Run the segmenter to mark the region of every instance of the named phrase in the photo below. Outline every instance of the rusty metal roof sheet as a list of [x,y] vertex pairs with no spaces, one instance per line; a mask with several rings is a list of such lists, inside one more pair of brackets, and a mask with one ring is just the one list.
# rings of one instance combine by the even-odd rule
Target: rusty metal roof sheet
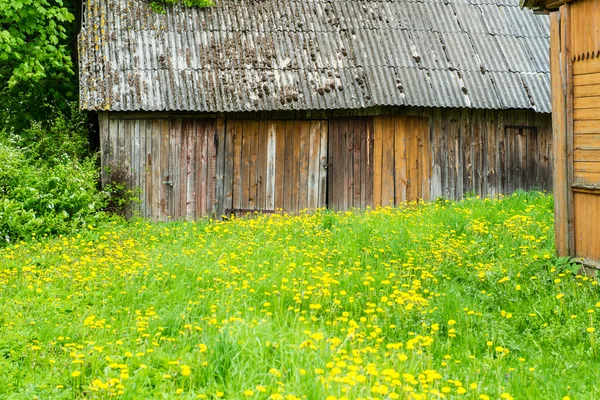
[[519,9],[518,0],[286,0],[217,0],[218,6],[206,9],[171,6],[163,15],[150,10],[148,0],[86,0],[83,25],[79,38],[81,107],[88,110],[233,112],[242,111],[348,109],[383,106],[463,107],[487,109],[527,108],[550,113],[548,49],[549,45],[548,16],[533,16],[531,11]]

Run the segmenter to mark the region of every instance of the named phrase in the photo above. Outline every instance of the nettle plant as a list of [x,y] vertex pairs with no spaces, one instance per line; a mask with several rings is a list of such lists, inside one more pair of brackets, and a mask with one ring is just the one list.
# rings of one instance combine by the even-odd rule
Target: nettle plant
[[189,7],[196,7],[203,8],[215,6],[215,2],[211,0],[152,0],[150,4],[152,8],[155,12],[164,13],[165,11],[164,6],[179,4],[183,4]]

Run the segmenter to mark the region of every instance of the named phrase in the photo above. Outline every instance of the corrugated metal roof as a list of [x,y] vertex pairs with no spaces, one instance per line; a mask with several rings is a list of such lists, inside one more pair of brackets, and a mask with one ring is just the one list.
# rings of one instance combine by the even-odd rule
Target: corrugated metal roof
[[518,0],[286,0],[217,0],[218,6],[206,9],[171,6],[164,15],[150,11],[148,0],[87,0],[83,26],[79,39],[81,96],[81,107],[90,110],[134,111],[184,111],[217,112],[364,108],[374,106],[468,107],[485,109],[528,108],[541,112],[550,112],[548,49],[549,45],[548,16],[533,16],[531,11],[519,9]]

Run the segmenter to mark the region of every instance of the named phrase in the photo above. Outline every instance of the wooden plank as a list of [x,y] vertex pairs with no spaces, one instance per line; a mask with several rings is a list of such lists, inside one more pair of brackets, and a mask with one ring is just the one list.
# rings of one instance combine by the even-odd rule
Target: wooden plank
[[156,220],[160,220],[161,182],[161,156],[162,130],[162,120],[156,119],[152,121],[148,139],[151,144],[149,146],[150,150],[149,161],[151,164],[151,177],[149,180],[150,187],[149,188],[148,200],[150,209],[149,212],[152,219]]
[[582,75],[575,75],[573,80],[574,86],[596,85],[600,83],[600,72],[596,73],[594,73]]
[[251,120],[246,123],[250,125],[249,146],[250,155],[249,162],[248,205],[247,209],[259,209],[258,198],[258,191],[260,175],[259,170],[259,134],[260,122],[256,120]]
[[359,169],[358,176],[356,179],[360,181],[360,185],[359,189],[360,194],[357,199],[358,203],[357,208],[364,209],[369,205],[367,202],[367,196],[366,189],[367,191],[368,168],[368,153],[367,149],[368,143],[368,137],[367,139],[368,130],[367,126],[368,122],[368,118],[362,117],[357,121],[355,133],[355,148],[358,148],[360,160],[358,168]]
[[170,158],[169,156],[169,170],[172,184],[170,186],[169,194],[170,198],[168,212],[168,217],[172,220],[177,220],[180,216],[180,202],[181,198],[180,187],[180,164],[181,146],[182,120],[181,118],[171,119],[171,122],[169,136]]
[[243,133],[242,140],[242,156],[241,160],[242,170],[242,179],[241,184],[242,190],[241,209],[251,209],[251,204],[254,204],[251,187],[252,187],[255,178],[252,159],[253,152],[251,147],[254,143],[254,138],[252,125],[252,121],[242,121],[242,129]]
[[328,122],[324,120],[319,122],[320,128],[319,170],[319,181],[318,185],[319,187],[318,208],[322,208],[326,207],[327,203],[327,178],[328,168],[327,170],[326,165],[328,158],[327,150],[328,148]]
[[407,145],[410,143],[409,138],[411,134],[412,125],[408,117],[402,116],[395,116],[394,147],[394,165],[395,169],[394,174],[394,183],[395,187],[394,194],[395,198],[394,199],[396,205],[397,205],[408,200],[407,194],[408,186],[409,174],[408,172],[410,159],[407,156]]
[[568,256],[567,239],[567,197],[569,189],[567,185],[566,150],[565,113],[565,94],[563,90],[563,72],[561,67],[564,62],[561,56],[561,43],[560,39],[562,31],[559,17],[559,13],[552,13],[550,17],[550,69],[552,96],[553,155],[554,163],[553,179],[554,195],[554,210],[555,232],[556,249],[559,256]]
[[243,183],[249,180],[245,180],[244,169],[248,161],[245,152],[246,147],[244,144],[244,122],[236,120],[234,123],[233,133],[234,131],[234,154],[233,158],[234,162],[233,177],[233,187],[232,208],[237,209],[241,209],[246,207],[248,202],[243,200],[246,194],[244,191],[245,184]]
[[600,172],[578,171],[574,171],[574,183],[581,184],[593,185],[595,186],[600,184]]
[[146,153],[146,132],[148,120],[144,119],[139,121],[139,129],[136,133],[137,148],[138,156],[138,185],[137,187],[140,191],[140,196],[139,213],[140,217],[146,217],[146,211],[147,200],[146,195],[146,172],[148,168]]
[[301,127],[300,132],[300,167],[298,197],[298,211],[303,210],[308,208],[308,197],[309,175],[310,142],[311,121],[303,121],[299,123]]
[[481,110],[472,110],[472,129],[471,127],[472,134],[472,168],[473,190],[478,196],[485,196],[485,191],[483,186],[484,178],[483,174],[484,154],[486,148],[483,144],[482,134],[485,128],[485,111]]
[[285,154],[284,189],[283,210],[286,212],[293,212],[294,209],[292,195],[293,197],[294,177],[295,166],[294,161],[294,121],[288,120],[285,127]]
[[[454,110],[447,111],[448,124],[447,129],[448,141],[447,145],[448,165],[447,198],[456,200],[462,197],[462,175],[460,172],[459,165],[461,161],[460,156],[460,111]],[[458,181],[461,182],[460,186],[461,190],[458,189]]]
[[153,201],[153,171],[154,165],[152,145],[153,128],[154,120],[146,120],[146,127],[144,135],[145,145],[144,156],[146,164],[144,181],[145,205],[144,213],[142,217],[151,219],[155,217],[152,213]]
[[421,138],[420,145],[420,159],[419,166],[420,178],[419,178],[421,187],[420,192],[420,198],[426,201],[430,201],[430,181],[431,159],[430,137],[429,120],[426,118],[420,118],[420,134]]
[[[143,165],[140,149],[140,125],[143,120],[135,120],[130,122],[130,134],[129,155],[131,162],[131,171],[132,177],[131,188],[134,189],[141,190],[140,182],[141,180],[141,172]],[[130,205],[132,216],[139,216],[141,212],[141,204],[143,200],[143,191],[140,191],[139,196],[140,202]]]
[[443,190],[444,168],[446,157],[442,153],[444,136],[443,129],[442,113],[440,109],[433,109],[432,114],[431,141],[430,150],[431,148],[431,161],[430,184],[430,193],[431,199],[435,199],[439,197],[443,196]]
[[266,175],[265,190],[266,192],[265,209],[270,210],[275,210],[275,202],[276,192],[275,188],[276,174],[277,150],[277,123],[274,121],[269,121],[267,128],[267,148],[265,157],[267,161],[266,166]]
[[205,121],[200,121],[195,125],[196,137],[196,142],[195,165],[196,170],[195,193],[196,200],[195,209],[196,218],[203,218],[207,216],[208,201],[207,196],[208,164],[208,126]]
[[573,93],[575,98],[591,97],[596,97],[600,96],[600,84],[594,84],[596,85],[575,86],[573,89]]
[[233,208],[234,178],[234,168],[235,146],[235,134],[236,136],[235,126],[236,126],[234,121],[229,120],[225,122],[225,146],[224,151],[225,155],[224,168],[224,190],[223,188],[224,196],[223,212]]
[[354,155],[354,139],[353,141],[354,131],[353,126],[354,122],[354,118],[351,117],[346,119],[346,123],[344,127],[344,136],[345,140],[344,155],[345,165],[344,169],[345,175],[344,183],[345,209],[352,209],[354,206],[353,202],[354,198],[354,161],[353,163]]
[[172,184],[173,178],[171,174],[170,164],[171,150],[170,142],[171,120],[164,119],[166,120],[162,120],[161,147],[160,153],[161,155],[160,161],[161,161],[159,188],[160,186],[160,209],[159,220],[163,221],[167,221],[170,214],[170,210],[173,200],[172,191],[173,193]]
[[[574,99],[574,106],[575,110],[591,109],[595,109],[595,113],[598,114],[600,111],[600,95],[595,97],[582,97]],[[596,120],[600,119],[597,115],[591,118],[578,118],[576,114],[575,118],[576,122],[578,120],[585,119]]]
[[600,162],[600,144],[599,144],[597,149],[583,150],[579,150],[575,147],[574,154],[574,162],[586,161],[591,162]]
[[383,139],[384,135],[383,130],[383,117],[377,115],[374,119],[374,148],[373,152],[374,156],[373,167],[374,174],[373,197],[373,207],[382,206],[382,179],[383,143]]
[[361,209],[361,155],[361,147],[364,129],[364,120],[360,117],[356,117],[351,120],[352,138],[352,150],[350,154],[352,162],[352,179],[351,183],[352,191],[351,203],[353,208]]
[[600,121],[596,120],[582,121],[574,120],[574,134],[600,134]]
[[395,125],[395,116],[383,116],[383,131],[382,170],[382,206],[395,206],[395,165],[394,161],[395,137],[398,134]]
[[538,141],[539,132],[535,129],[524,129],[526,144],[526,166],[525,175],[526,179],[525,184],[525,189],[530,190],[534,188],[541,188],[540,180],[541,176],[539,166],[542,161],[542,155],[539,148]]
[[515,142],[516,153],[515,157],[516,163],[516,176],[515,189],[527,189],[527,153],[528,155],[527,146],[527,138],[526,129],[523,128],[516,130],[516,144]]
[[320,138],[321,130],[320,121],[310,121],[309,124],[308,149],[308,165],[307,188],[307,208],[312,211],[318,207],[319,191],[319,184],[320,144],[321,143]]
[[366,138],[367,142],[366,151],[367,152],[366,161],[367,170],[365,185],[365,189],[366,193],[365,198],[365,203],[366,207],[373,207],[374,203],[374,132],[374,126],[375,118],[371,117],[368,117],[366,123]]
[[[591,59],[577,61],[573,63],[573,74],[576,75],[591,74],[595,74],[600,73],[600,58],[596,57]],[[557,36],[557,45],[559,45]],[[562,20],[565,21],[565,19]]]
[[[573,115],[573,117],[575,121],[591,120],[600,120],[600,108],[590,108],[588,109],[582,109],[574,110]],[[599,93],[598,99],[600,99],[600,95]]]
[[589,150],[596,149],[600,148],[600,134],[574,134],[574,150]]
[[498,156],[499,177],[498,181],[500,193],[506,194],[510,193],[509,182],[508,184],[509,178],[508,154],[507,145],[507,130],[503,128],[506,115],[506,111],[501,111],[498,115],[497,125],[496,129],[498,142],[497,146]]
[[471,120],[471,110],[467,109],[463,109],[461,113],[461,148],[462,182],[463,182],[461,194],[463,195],[468,192],[473,192],[474,188],[473,181],[473,168],[472,153],[473,149],[472,144],[473,142]]
[[600,163],[598,162],[579,161],[575,161],[574,164],[574,172],[583,172],[600,173]]
[[597,193],[574,193],[574,208],[575,216],[574,220],[575,230],[575,255],[580,258],[596,261],[600,260],[600,242],[598,238],[600,235],[600,195]]
[[218,118],[216,121],[216,141],[215,145],[216,157],[216,171],[215,194],[215,214],[216,218],[221,219],[224,214],[224,208],[226,196],[225,187],[225,172],[226,144],[227,142],[225,138],[225,122],[224,118]]
[[419,128],[420,123],[419,119],[415,117],[408,117],[406,126],[407,144],[406,157],[408,168],[407,192],[406,196],[408,201],[419,201],[419,196],[421,184],[419,177],[419,165],[421,160],[419,159],[420,147],[419,140],[420,126]]
[[300,180],[301,170],[301,156],[302,154],[301,149],[302,127],[303,121],[294,121],[293,135],[294,139],[293,150],[293,156],[292,160],[293,164],[293,171],[291,185],[291,208],[290,212],[294,213],[298,213],[300,204],[299,197]]
[[328,175],[327,184],[327,207],[333,210],[339,210],[339,205],[337,195],[337,167],[338,169],[337,160],[337,153],[338,135],[339,119],[334,118],[329,120],[328,127],[328,162],[327,171]]
[[179,193],[180,204],[178,206],[178,218],[182,219],[187,218],[188,208],[188,179],[190,176],[188,166],[192,166],[188,162],[188,154],[189,148],[188,146],[189,140],[188,140],[192,130],[195,130],[195,124],[193,119],[182,119],[182,129],[180,133],[181,150],[179,154],[179,163],[180,167],[178,171],[180,184],[178,189]]
[[275,122],[276,146],[276,156],[275,160],[276,164],[274,173],[275,177],[275,197],[274,206],[276,210],[283,210],[284,206],[284,182],[285,162],[286,164],[285,155],[286,125],[285,120],[279,120]]
[[[564,17],[563,26],[564,30],[563,35],[564,41],[562,53],[565,61],[562,67],[564,71],[563,76],[566,84],[565,103],[566,114],[565,119],[567,167],[567,239],[569,254],[574,255],[574,239],[575,235],[574,228],[574,210],[573,195],[571,186],[574,181],[573,154],[573,147],[574,143],[573,134],[574,122],[573,107],[574,94],[573,79],[573,63],[570,62],[572,53],[569,43],[572,43],[571,38],[572,29],[571,18],[571,4],[566,4],[561,7],[561,18]],[[589,88],[590,86],[584,86]]]
[[486,113],[485,127],[486,135],[487,157],[485,174],[486,190],[486,195],[490,196],[494,196],[500,193],[498,185],[498,158],[497,137],[496,118],[497,120],[498,111],[494,110],[487,110]]
[[208,191],[209,195],[208,200],[208,215],[213,218],[215,217],[216,189],[216,162],[217,158],[216,145],[217,136],[216,125],[216,120],[207,120],[207,128],[208,126],[207,135],[207,141],[208,147],[207,152],[209,155],[208,185]]
[[266,202],[266,196],[267,194],[266,189],[268,148],[269,132],[269,121],[262,120],[257,124],[259,125],[257,139],[257,157],[256,184],[257,188],[256,203],[256,209],[261,210],[267,209]]
[[347,210],[351,207],[351,203],[349,203],[350,181],[352,174],[351,165],[351,154],[349,153],[348,144],[349,139],[348,137],[349,125],[350,123],[349,118],[340,118],[338,121],[338,137],[337,148],[338,168],[336,169],[337,185],[337,196],[339,200],[339,206],[341,210]]
[[506,171],[507,175],[506,190],[505,194],[511,194],[517,189],[519,172],[519,161],[517,152],[519,151],[518,134],[519,130],[514,128],[505,128],[506,162]]

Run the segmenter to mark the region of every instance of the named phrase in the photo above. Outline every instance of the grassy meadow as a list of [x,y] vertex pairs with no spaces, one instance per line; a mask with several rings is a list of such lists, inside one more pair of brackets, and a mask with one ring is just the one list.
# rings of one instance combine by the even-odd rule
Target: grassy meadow
[[193,398],[216,399],[429,399],[438,398],[493,399],[600,399],[599,369],[600,295],[596,280],[576,275],[572,266],[554,257],[552,197],[536,193],[522,193],[505,198],[480,200],[474,198],[456,203],[443,201],[353,213],[316,212],[295,216],[272,216],[216,222],[154,224],[143,221],[91,227],[77,235],[18,244],[0,250],[0,398],[17,399]]

